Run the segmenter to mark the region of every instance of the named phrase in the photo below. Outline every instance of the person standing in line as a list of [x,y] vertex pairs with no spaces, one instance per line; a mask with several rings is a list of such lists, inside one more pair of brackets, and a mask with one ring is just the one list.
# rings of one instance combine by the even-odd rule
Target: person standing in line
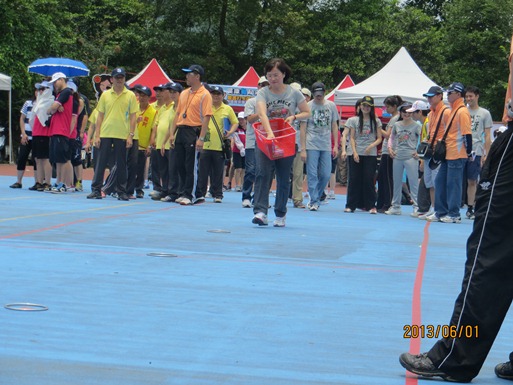
[[[257,96],[257,113],[268,139],[272,139],[275,137],[269,121],[270,118],[281,118],[291,125],[296,120],[303,120],[310,117],[310,110],[306,101],[301,92],[284,83],[288,80],[292,72],[290,68],[282,58],[274,58],[267,62],[264,68],[264,72],[270,85],[259,90]],[[273,172],[276,171],[276,198],[274,208],[276,218],[274,222],[274,227],[284,227],[287,210],[287,203],[290,190],[290,174],[294,156],[290,156],[273,160],[269,159],[258,147],[255,148],[256,170],[254,205],[252,223],[262,226],[268,224],[267,214],[269,206],[269,194]],[[295,113],[298,107],[301,113]]]
[[[429,125],[429,133],[425,141],[428,145],[428,149],[429,155],[424,156],[424,174],[423,176],[426,188],[429,190],[431,203],[432,207],[435,208],[435,180],[440,168],[439,164],[435,164],[432,160],[432,154],[435,145],[442,137],[447,126],[450,113],[450,109],[446,107],[443,101],[443,96],[444,90],[438,86],[432,86],[423,96],[427,98],[431,110],[428,115]],[[437,220],[436,213],[433,211],[419,216],[418,218],[422,220]]]
[[391,132],[394,125],[400,118],[399,107],[404,103],[401,97],[397,95],[392,95],[384,98],[384,103],[387,113],[391,115],[391,117],[385,129],[382,129],[383,142],[381,150],[381,157],[378,169],[377,186],[378,184],[377,203],[377,211],[380,213],[385,213],[391,206],[393,194],[393,160],[390,156],[388,143]]
[[[41,83],[36,83],[35,85],[34,98],[25,101],[20,112],[20,120],[19,122],[21,134],[20,144],[17,162],[17,181],[8,187],[15,189],[22,188],[22,179],[26,169],[27,161],[31,152],[33,153],[32,149],[33,145],[32,128],[30,122],[33,113],[32,111],[34,103],[41,88],[42,88]],[[34,159],[34,174],[35,182],[34,186],[30,187],[29,190],[36,191],[43,186],[37,181],[37,165]]]
[[47,112],[51,115],[50,126],[50,162],[56,165],[56,185],[52,187],[51,192],[56,193],[65,193],[71,188],[73,181],[73,170],[71,162],[71,152],[69,140],[69,136],[75,127],[72,123],[72,119],[76,122],[78,107],[76,103],[74,105],[73,90],[67,86],[67,79],[64,73],[60,72],[53,74],[50,84],[53,84],[56,99]]
[[377,210],[375,206],[376,202],[376,194],[374,178],[376,173],[377,161],[377,146],[381,143],[382,139],[381,121],[375,116],[374,99],[370,96],[365,96],[361,102],[358,119],[349,121],[345,125],[350,127],[350,139],[353,155],[350,165],[350,178],[349,182],[350,186],[347,197],[347,206],[344,212],[354,212],[360,205],[371,214],[376,214]]
[[490,149],[491,143],[491,137],[490,133],[493,122],[490,112],[486,109],[479,106],[480,89],[474,86],[469,86],[466,90],[465,98],[471,119],[472,142],[473,156],[467,160],[465,167],[465,173],[467,180],[467,207],[466,217],[469,219],[474,219],[474,214],[475,196],[477,189],[477,185],[482,166]]
[[435,213],[426,219],[432,222],[455,223],[461,223],[460,209],[462,193],[463,173],[463,167],[467,160],[472,158],[472,146],[471,119],[468,110],[464,104],[465,89],[463,84],[454,81],[447,89],[447,98],[451,106],[451,112],[448,118],[449,123],[444,133],[446,145],[446,155],[445,160],[441,161],[440,168],[435,181]]
[[[413,217],[418,217],[430,215],[431,202],[430,193],[425,184],[423,175],[427,167],[429,168],[423,157],[419,155],[419,183],[417,200],[418,206],[418,211],[412,214]],[[413,103],[412,108],[406,111],[412,112],[413,119],[421,124],[420,142],[427,142],[427,139],[429,131],[429,125],[428,114],[430,109],[428,104],[422,100],[418,100]]]
[[[203,148],[200,152],[198,179],[195,192],[196,199],[194,203],[204,203],[207,190],[208,178],[210,177],[210,191],[215,203],[222,203],[223,195],[223,183],[224,165],[225,161],[223,151],[223,140],[233,134],[238,126],[238,120],[233,108],[223,102],[224,96],[224,91],[222,87],[216,85],[209,87],[212,99],[212,113],[208,127],[208,131],[204,134],[204,143]],[[229,121],[230,129],[225,133],[225,120]]]
[[137,114],[137,126],[134,138],[137,142],[137,146],[133,145],[131,151],[137,148],[136,161],[135,178],[131,178],[129,173],[129,180],[127,189],[127,193],[132,196],[135,191],[135,197],[140,199],[144,197],[145,170],[147,159],[151,153],[150,139],[156,113],[155,108],[148,103],[152,95],[152,91],[149,87],[141,85],[134,85],[133,90],[138,98],[139,104],[139,110]]
[[[253,187],[255,179],[255,150],[256,142],[253,124],[259,120],[256,110],[256,97],[247,100],[244,109],[244,116],[247,120],[245,151],[245,169],[242,193],[242,208],[251,208],[252,204],[252,199]],[[259,79],[258,86],[258,90],[269,85],[269,81],[263,76]]]
[[91,199],[102,199],[101,190],[103,183],[105,170],[112,150],[114,153],[116,170],[115,181],[118,200],[128,201],[127,191],[127,149],[132,146],[135,133],[138,107],[138,103],[135,94],[125,87],[126,73],[123,68],[117,68],[112,71],[113,84],[112,88],[102,93],[97,107],[98,113],[94,135],[94,144],[99,149],[95,164],[95,170],[92,185],[92,192],[86,198]]
[[204,86],[202,82],[206,73],[201,65],[194,64],[187,68],[182,70],[186,75],[186,81],[189,87],[182,92],[178,101],[175,118],[172,123],[170,133],[170,143],[175,152],[174,157],[176,161],[177,172],[181,181],[181,190],[176,202],[182,205],[192,205],[194,199],[193,194],[197,177],[196,160],[196,151],[202,150],[212,113],[212,98],[210,93]]
[[413,214],[416,214],[418,210],[417,200],[418,186],[418,156],[416,150],[420,135],[421,125],[416,121],[412,119],[412,104],[403,104],[398,109],[400,113],[400,118],[393,126],[388,142],[388,151],[393,161],[393,196],[391,208],[384,213],[388,215],[401,215],[401,206],[403,179],[404,170],[407,176],[413,203]]
[[[478,375],[499,331],[513,300],[513,281],[511,277],[513,266],[513,245],[509,240],[511,236],[511,218],[513,214],[513,207],[510,199],[513,193],[512,177],[513,173],[513,114],[509,108],[508,115],[508,128],[492,144],[483,167],[476,195],[475,218],[472,231],[467,241],[465,269],[460,292],[457,297],[448,327],[451,333],[438,341],[427,352],[416,355],[407,352],[400,355],[399,362],[407,370],[424,378],[440,377],[446,381],[467,383]],[[496,377],[513,381],[513,351],[508,360],[495,366]],[[513,84],[513,62],[510,56],[510,84]],[[512,95],[508,93],[507,98],[511,101]]]
[[[310,211],[318,211],[319,209],[321,196],[330,178],[332,159],[337,157],[338,149],[338,112],[334,103],[324,98],[325,94],[325,85],[321,82],[315,82],[312,86],[313,101],[307,102],[311,112],[311,117],[300,123],[301,137],[301,157],[303,162],[306,162],[307,170],[307,181],[310,200],[307,206]],[[332,148],[332,136],[334,139],[334,145]]]

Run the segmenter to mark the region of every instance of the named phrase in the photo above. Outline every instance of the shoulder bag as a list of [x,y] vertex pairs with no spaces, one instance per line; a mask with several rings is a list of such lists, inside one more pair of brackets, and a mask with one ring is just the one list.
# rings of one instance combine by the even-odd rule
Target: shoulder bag
[[211,118],[218,133],[222,146],[222,150],[225,160],[230,160],[232,156],[231,144],[231,140],[227,138],[224,138],[220,129],[214,116],[211,117]]

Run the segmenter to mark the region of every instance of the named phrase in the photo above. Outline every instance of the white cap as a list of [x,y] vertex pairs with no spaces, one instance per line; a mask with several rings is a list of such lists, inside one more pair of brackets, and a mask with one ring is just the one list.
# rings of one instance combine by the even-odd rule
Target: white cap
[[73,92],[77,92],[78,89],[76,84],[72,81],[71,80],[67,82],[67,86],[73,90]]
[[240,119],[244,119],[245,118],[244,113],[242,110],[241,112],[239,112],[237,116],[239,120]]
[[269,82],[265,76],[263,76],[259,78],[258,85],[262,84],[263,83],[269,83]]
[[291,83],[290,85],[292,88],[300,91],[301,89],[301,85],[299,83],[295,82]]
[[50,82],[48,83],[53,83],[57,80],[62,78],[66,78],[66,76],[65,74],[61,72],[57,72],[52,75],[52,78]]
[[419,110],[424,111],[429,110],[430,108],[429,104],[427,102],[420,100],[418,100],[414,102],[411,108],[407,109],[406,108],[406,112],[414,112]]
[[302,88],[301,91],[302,94],[307,95],[310,97],[312,97],[312,95],[311,91],[307,88]]

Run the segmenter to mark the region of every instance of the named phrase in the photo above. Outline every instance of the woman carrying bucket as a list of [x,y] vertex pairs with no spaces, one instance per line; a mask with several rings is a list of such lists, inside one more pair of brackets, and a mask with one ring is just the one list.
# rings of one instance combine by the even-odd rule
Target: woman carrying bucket
[[[268,140],[275,137],[269,119],[283,118],[287,124],[292,124],[296,120],[303,120],[310,117],[310,110],[304,97],[301,92],[284,83],[291,76],[291,69],[282,58],[270,59],[264,67],[264,72],[270,85],[260,89],[256,97],[257,111],[261,124],[262,129],[266,132]],[[269,205],[269,192],[274,170],[276,174],[276,196],[274,208],[276,218],[274,222],[274,227],[284,227],[287,210],[287,204],[290,187],[290,174],[294,158],[294,155],[272,160],[257,147],[255,153],[256,168],[254,202],[254,216],[252,222],[261,226],[268,225],[267,213]],[[296,109],[299,109],[299,113],[295,114]]]

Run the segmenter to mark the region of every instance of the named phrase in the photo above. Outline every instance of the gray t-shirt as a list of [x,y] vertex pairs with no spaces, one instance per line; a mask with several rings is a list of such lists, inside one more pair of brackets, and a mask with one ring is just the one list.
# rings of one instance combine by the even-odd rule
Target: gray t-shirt
[[338,112],[334,103],[325,99],[324,104],[318,104],[313,100],[308,102],[311,112],[311,117],[307,120],[306,133],[306,149],[310,150],[331,151],[332,124],[338,120]]
[[271,119],[280,118],[284,119],[295,114],[299,104],[305,100],[303,94],[298,90],[294,89],[288,85],[286,85],[285,92],[281,94],[275,94],[267,87],[261,88],[258,92],[256,98],[257,103],[263,100],[266,104],[267,110],[267,116]]
[[[400,114],[397,114],[390,119],[388,125],[387,123],[386,129],[390,128],[390,130],[393,126],[398,120],[400,116]],[[388,138],[383,138],[382,150],[382,154],[389,154],[388,147]]]
[[381,121],[376,117],[376,125],[374,130],[371,130],[370,120],[363,122],[362,132],[360,132],[359,125],[359,117],[355,117],[355,119],[351,118],[346,122],[346,127],[354,129],[355,135],[355,142],[356,150],[359,156],[377,156],[377,148],[375,147],[372,148],[369,154],[365,154],[365,149],[374,142],[376,141],[377,137],[377,133],[376,131],[382,127]]
[[351,156],[354,154],[353,153],[350,141],[350,127],[354,126],[355,127],[359,126],[358,125],[358,116],[353,116],[348,119],[344,125],[344,129],[346,136],[346,143],[342,143],[342,145],[346,145],[346,152],[347,156]]
[[493,121],[491,115],[489,111],[481,107],[474,110],[468,108],[471,118],[471,126],[473,142],[472,145],[472,149],[478,157],[484,155],[485,128],[491,128],[493,125]]
[[[248,149],[254,149],[256,140],[253,125],[248,122],[246,131],[246,135],[245,148]],[[256,98],[249,98],[246,102],[244,109],[244,117],[246,118],[251,115],[256,113]]]
[[404,160],[411,159],[416,151],[417,145],[419,141],[421,129],[421,125],[419,122],[415,121],[408,125],[404,125],[404,121],[399,121],[394,124],[391,135],[392,141],[391,146],[396,154],[395,158],[399,160]]

